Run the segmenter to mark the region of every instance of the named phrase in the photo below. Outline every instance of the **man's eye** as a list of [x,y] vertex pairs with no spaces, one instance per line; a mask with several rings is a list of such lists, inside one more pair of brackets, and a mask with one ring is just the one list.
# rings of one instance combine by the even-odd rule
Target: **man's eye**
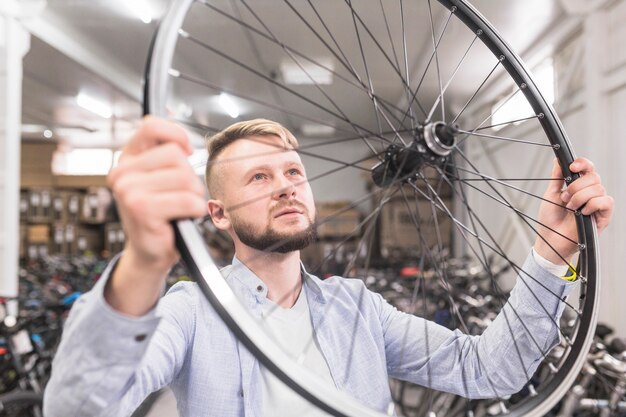
[[296,169],[291,169],[288,171],[289,175],[300,175],[300,171]]
[[253,180],[261,180],[265,178],[265,175],[261,173],[258,173],[253,176]]

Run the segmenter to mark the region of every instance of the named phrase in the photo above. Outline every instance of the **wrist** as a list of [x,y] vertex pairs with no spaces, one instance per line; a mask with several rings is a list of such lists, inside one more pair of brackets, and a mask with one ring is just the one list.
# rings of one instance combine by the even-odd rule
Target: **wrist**
[[149,312],[156,304],[161,294],[170,265],[167,265],[147,262],[145,258],[139,257],[132,249],[128,248],[120,258],[115,270],[105,286],[104,293],[105,299],[110,306],[119,312],[131,316],[140,317]]
[[540,238],[538,237],[533,247],[534,252],[547,261],[555,265],[562,266],[569,266],[571,262],[572,255],[568,254],[565,254],[557,249],[550,246]]

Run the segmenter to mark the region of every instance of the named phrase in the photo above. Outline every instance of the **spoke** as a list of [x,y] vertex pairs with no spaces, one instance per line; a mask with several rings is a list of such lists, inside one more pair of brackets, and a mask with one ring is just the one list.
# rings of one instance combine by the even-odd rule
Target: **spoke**
[[478,37],[478,33],[473,39],[463,55],[445,86],[444,86],[441,94],[436,98],[435,102],[431,108],[427,117],[427,121],[430,121],[434,113],[441,98],[442,100],[444,95],[457,73]]
[[[393,57],[395,62],[396,68],[400,69],[400,64],[398,60],[397,53],[395,47],[395,45],[393,41],[389,24],[385,9],[382,0],[379,0],[379,4],[381,9],[385,26],[392,50]],[[408,77],[408,73],[405,73],[405,78],[408,87],[409,82]]]
[[[435,33],[432,13],[431,0],[428,0],[429,15],[430,19],[431,32],[433,48],[435,56],[436,68],[437,77],[439,89],[440,94],[439,94],[441,105],[442,120],[445,124],[445,113],[444,98],[444,94],[441,76],[440,70],[438,48],[438,44],[435,39]],[[430,117],[427,119],[430,120]]]
[[[393,63],[387,54],[385,50],[380,44],[377,39],[370,30],[369,28],[363,21],[355,10],[350,6],[355,17],[361,24],[364,29],[371,39],[375,44],[380,52],[382,53],[386,60],[391,66],[402,82],[404,87],[408,87],[407,82],[402,75],[399,68],[395,67]],[[351,0],[343,0],[349,4]]]
[[540,115],[536,115],[528,117],[518,119],[505,122],[473,129],[471,130],[474,131],[478,131],[493,128],[495,127],[508,125],[513,124],[519,124],[519,123],[534,119],[542,119],[545,117],[543,113],[538,114]]
[[[333,49],[311,25],[305,17],[287,0],[283,0],[290,8],[309,29],[315,36],[329,51],[359,82],[366,93],[371,96],[372,92],[368,90],[366,85],[358,74],[348,59],[347,63],[342,60]],[[341,48],[327,26],[323,18],[319,14],[317,10],[309,0],[309,4],[325,29],[339,50],[343,57],[346,57]],[[399,110],[394,104],[390,104],[390,106]]]
[[[325,172],[304,180],[295,183],[295,185],[299,185],[308,182],[310,183],[316,180],[320,179],[337,172],[345,169],[349,167],[354,167],[357,163],[362,162],[371,158],[369,155],[352,163],[344,163],[344,165]],[[237,209],[253,203],[257,201],[272,196],[273,192],[267,193],[241,203],[236,204],[227,208],[227,210],[235,210]]]
[[[301,63],[297,60],[293,54],[284,48],[283,48],[287,54],[291,59],[309,79],[315,87],[331,104],[341,115],[346,120],[351,120],[339,106],[320,86]],[[277,39],[273,33],[250,7],[244,0],[244,4],[249,11],[264,28],[271,37],[277,41]],[[364,142],[375,156],[379,152],[363,137]],[[350,124],[357,133],[358,129],[356,125],[350,121]],[[379,125],[379,132],[383,131],[381,130]],[[373,88],[371,88],[372,93],[373,95]],[[370,88],[371,86],[371,80],[370,82]]]
[[[460,192],[453,188],[456,195],[460,197],[467,212],[468,212],[470,219],[474,219],[477,221],[493,243],[497,249],[497,251],[481,238],[479,238],[479,243],[482,252],[483,248],[483,244],[505,260],[511,267],[519,272],[523,272],[527,276],[540,285],[576,313],[577,317],[580,317],[580,312],[566,301],[537,280],[511,260],[505,253],[496,240],[482,221],[470,206],[468,202],[467,197],[462,187],[459,187]],[[559,331],[569,345],[571,346],[571,342],[569,338],[547,311],[535,293],[524,283],[534,297],[539,303],[546,314],[550,317],[552,321],[557,327]],[[502,291],[492,274],[491,268],[488,268],[489,263],[485,255],[483,264],[480,258],[477,258],[488,272],[496,290],[501,300]],[[465,240],[476,256],[475,249],[470,245],[469,241]],[[525,329],[528,330],[524,324]]]
[[[444,213],[456,224],[457,228],[461,227],[476,237],[479,238],[477,234],[473,232],[466,226],[453,216],[450,211],[445,204],[438,195],[432,188],[427,182],[427,184],[429,191],[433,197],[433,199],[427,195],[414,184],[413,183],[409,183],[410,186],[427,200],[431,203],[432,207],[438,209]],[[487,374],[486,376],[488,381],[493,392],[495,397],[499,397],[495,386]],[[477,355],[478,362],[480,367],[484,367],[481,358]],[[463,237],[465,234],[459,229]],[[515,339],[513,339],[515,344]]]
[[200,131],[204,134],[211,133],[217,133],[222,130],[221,129],[213,127],[194,121],[186,119],[174,118],[176,119],[171,119],[174,121],[181,124],[184,124],[190,127]]
[[356,20],[356,12],[352,6],[351,0],[346,0],[346,3],[350,9],[354,28],[359,48],[360,53],[364,67],[367,80],[371,94],[374,107],[374,112],[376,116],[376,120],[378,129],[380,131],[382,130],[380,122],[379,110],[377,102],[374,96],[375,92],[371,76],[369,70],[362,43],[359,29]]
[[[522,272],[536,283],[573,310],[580,317],[580,312],[566,301],[561,299],[561,297],[549,288],[539,281],[510,259],[499,247],[493,238],[485,228],[485,230],[494,242],[495,247],[481,237],[462,222],[455,217],[442,205],[430,198],[421,190],[415,185],[411,183],[408,184],[412,187],[425,198],[433,203],[435,207],[450,217],[463,236],[463,230],[469,233],[491,250],[503,258],[515,269]],[[472,209],[467,206],[468,209]],[[538,301],[541,301],[537,298]]]
[[[367,87],[361,82],[360,84],[346,77],[332,69],[313,59],[293,48],[285,44],[254,27],[248,23],[226,12],[207,2],[207,0],[195,0],[208,8],[233,21],[244,27],[249,31],[275,44],[310,63],[332,74],[339,79],[366,93],[368,93]],[[392,108],[398,112],[404,112],[399,107],[381,97],[377,97],[378,101],[388,109]],[[359,81],[361,80],[357,75],[353,74]],[[338,58],[339,62],[343,63],[340,58]],[[353,73],[353,71],[348,68],[349,72]]]
[[[269,74],[271,71],[265,62],[254,39],[251,34],[251,30],[246,28],[245,26],[241,26],[243,31],[254,55],[261,68],[265,73]],[[283,102],[280,96],[275,84],[270,84],[270,91],[275,103],[279,104],[281,107],[285,107]],[[236,12],[240,20],[243,20],[242,16],[236,1],[234,0],[230,0],[231,6]],[[293,126],[293,124],[290,119],[286,113],[285,117],[288,125]],[[241,2],[249,9],[248,4],[244,1]]]
[[[334,248],[332,252],[325,257],[322,261],[310,269],[308,272],[313,273],[321,268],[333,254],[346,243],[354,238],[359,232],[362,226],[369,222],[366,233],[369,231],[373,230],[373,225],[375,225],[375,221],[370,222],[370,219],[377,214],[373,212],[355,226],[352,231],[347,234]],[[353,209],[368,199],[371,198],[374,193],[382,191],[377,189],[375,192],[366,195],[358,199],[356,204],[352,204],[336,211],[316,222],[318,226],[330,220],[348,210]],[[279,307],[281,303],[287,300],[291,293],[289,293],[276,302],[268,312],[270,314],[274,312]],[[306,352],[310,347],[314,340],[312,339],[307,342],[302,353]],[[280,245],[286,242],[288,238],[281,240]],[[298,284],[297,283],[293,290],[297,289]],[[344,277],[346,274],[344,271]]]
[[[494,241],[494,246],[486,241],[466,225],[451,214],[439,197],[437,197],[437,201],[433,200],[415,185],[411,183],[408,184],[412,187],[426,199],[430,201],[439,210],[446,214],[455,224],[460,233],[464,238],[470,248],[475,251],[466,238],[464,231],[470,234],[492,251],[504,259],[518,272],[522,273],[544,289],[574,311],[577,316],[580,316],[580,312],[574,307],[561,297],[514,262],[502,251],[498,244]],[[546,310],[540,300],[533,291],[528,288],[536,300],[537,300],[553,323],[559,327],[556,322]],[[492,241],[493,238],[484,225],[481,225]],[[470,210],[470,206],[465,206]]]
[[[443,281],[447,288],[451,288],[447,275],[447,272],[445,268],[440,268],[433,255],[431,254],[424,236],[425,236],[420,225],[421,221],[421,214],[420,214],[416,203],[414,209],[412,209],[403,188],[400,187],[404,202],[410,215],[411,221],[412,221],[420,240],[421,248],[424,252],[428,254],[428,259],[435,268],[439,276]],[[461,326],[464,333],[469,334],[469,330],[460,312],[449,291],[446,292],[446,293],[452,309]],[[441,235],[439,227],[437,214],[433,205],[433,210],[429,224],[435,226],[437,241],[439,252],[442,252],[443,247]]]
[[473,131],[459,130],[457,132],[463,133],[469,136],[474,136],[478,137],[494,139],[499,140],[510,142],[527,144],[530,145],[554,148],[555,146],[551,144],[547,144],[533,141],[529,141],[520,139],[512,138],[501,136],[485,134],[477,133]]
[[271,83],[319,109],[357,128],[375,136],[375,133],[363,127],[356,124],[350,120],[334,112],[290,88],[285,85],[278,82],[271,77],[262,73],[246,64],[196,38],[192,35],[180,29],[179,32],[181,36],[211,51],[225,59],[233,63],[265,80]]
[[[550,247],[565,264],[569,265],[569,261],[563,258],[563,257],[552,245],[552,244],[545,239],[528,221],[521,213],[517,212],[516,213],[520,218],[520,219],[530,227],[536,235]],[[459,148],[457,148],[457,152],[476,173],[478,173],[478,170]],[[489,182],[486,182],[487,185],[501,198],[506,202],[506,198]],[[571,241],[578,246],[580,246],[579,242],[575,242]],[[509,207],[515,210],[512,205],[508,204]],[[545,224],[541,226],[546,227]],[[469,183],[468,186],[472,186]],[[568,240],[572,240],[568,238]]]
[[[518,93],[523,89],[526,88],[526,84],[523,84],[519,87],[512,93],[501,103],[497,107],[497,108],[490,113],[475,129],[470,132],[474,133],[487,122],[487,120],[491,119],[496,112],[498,111],[505,105]],[[457,149],[461,149],[458,147],[471,135],[466,133],[464,137],[457,141],[457,143],[453,146]]]
[[[241,94],[224,89],[221,89],[215,85],[196,78],[182,73],[177,70],[171,69],[170,74],[175,77],[204,86],[211,89],[214,89],[225,92],[234,96],[247,100],[260,103],[270,108],[274,108],[296,116],[301,117],[306,120],[315,121],[315,119],[291,111],[285,110],[277,106],[269,104]],[[374,149],[366,138],[373,138],[381,140],[385,142],[390,142],[389,140],[373,132],[366,130],[370,135],[361,135],[357,138],[367,143],[374,156],[379,157],[380,152]],[[354,130],[358,133],[358,129],[365,129],[361,128],[350,121],[347,122],[353,126]],[[325,122],[319,121],[320,124],[334,128],[334,126]],[[387,133],[391,133],[395,135],[399,135],[399,131],[395,130]],[[345,132],[342,128],[337,130]]]
[[[405,113],[400,124],[402,125],[407,116],[407,114],[410,115],[411,125],[414,129],[416,126],[416,118],[412,107],[412,103],[410,83],[410,78],[408,63],[408,58],[407,45],[405,25],[404,4],[403,0],[400,0],[401,28],[402,38],[403,54],[405,70],[406,84],[406,88],[405,88],[407,95],[408,109]],[[426,112],[418,101],[418,106],[424,115],[426,117]]]
[[[483,87],[498,67],[504,59],[502,55],[496,64],[491,70],[478,87],[472,95],[452,121],[451,124],[454,124],[464,112],[477,95],[478,93]],[[478,129],[479,125],[475,130]]]
[[[564,235],[543,223],[529,215],[526,214],[512,205],[511,203],[502,199],[498,198],[471,184],[467,184],[467,186],[472,188],[504,206],[509,208],[519,215],[526,218],[531,220],[536,223],[549,230],[565,239],[578,246],[579,243]],[[538,232],[535,230],[536,234]]]
[[[352,69],[355,76],[361,85],[361,88],[374,102],[377,111],[379,102],[401,126],[402,123],[397,115],[391,110],[393,109],[401,113],[403,111],[397,106],[392,104],[388,101],[383,99],[375,94],[369,73],[367,75],[369,85],[369,89],[368,87],[357,73],[352,64],[344,54],[335,37],[326,24],[326,23],[312,3],[311,0],[307,0],[311,8],[312,8],[318,19],[337,48],[349,64]],[[347,2],[352,12],[353,23],[354,23],[362,55],[364,54],[355,20],[355,11],[351,6],[351,2]],[[366,71],[368,73],[367,64],[364,58],[363,58]],[[393,128],[392,124],[387,120],[388,125]],[[380,126],[377,113],[377,121]]]
[[[332,213],[324,218],[320,221],[316,221],[316,225],[324,224],[329,221],[334,217],[367,201],[377,194],[379,194],[384,190],[379,189],[367,193],[345,207]],[[288,241],[291,238],[285,238],[251,256],[245,259],[240,259],[242,262],[242,267],[254,260],[271,255],[273,251]],[[353,231],[361,227],[361,225],[368,221],[375,213],[370,213],[366,219],[359,223]],[[350,235],[348,238],[343,240],[340,244],[345,244],[351,237]],[[317,269],[319,267],[315,267],[313,270]]]
[[[430,67],[431,63],[435,56],[435,51],[433,51],[430,57],[425,69],[422,74],[419,82],[417,87],[413,93],[411,99],[409,100],[408,107],[404,114],[403,121],[404,121],[409,113],[414,101],[417,102],[419,106],[419,101],[417,101],[417,95],[421,87]],[[436,45],[437,49],[447,29],[449,23],[453,14],[456,9],[453,7],[447,18],[441,33],[437,41]],[[426,112],[420,105],[420,108],[424,114],[424,116],[428,116]]]
[[[543,197],[507,183],[504,181],[509,181],[513,180],[520,181],[530,181],[530,179],[500,179],[494,178],[484,174],[465,169],[460,167],[456,167],[457,170],[465,172],[474,175],[480,176],[480,179],[465,179],[458,177],[454,179],[462,182],[481,181],[493,181],[515,190],[536,198],[559,207],[574,213],[577,211],[569,208],[564,205],[554,202]],[[534,181],[543,181],[564,180],[561,178],[542,178],[538,179],[534,179]]]
[[[295,112],[285,108],[271,104],[253,97],[241,94],[233,90],[228,89],[192,76],[182,73],[175,69],[170,69],[169,72],[170,76],[183,80],[220,92],[224,92],[232,96],[256,103],[275,110],[296,116],[303,119],[326,126],[334,128],[344,133],[352,134],[354,132],[340,128],[321,120],[312,118],[304,114]],[[376,133],[370,131],[370,134],[358,136],[358,139],[362,139],[363,137],[379,139],[390,143],[392,141],[380,136]],[[396,134],[403,131],[392,130],[386,134]]]
[[[518,346],[515,342],[515,336],[512,331],[508,316],[504,310],[504,294],[494,275],[483,244],[479,239],[479,245],[481,256],[479,260],[489,275],[492,287],[498,296],[497,298],[500,302],[501,312],[504,312],[504,316],[507,324],[507,327],[515,344],[516,352],[521,363],[525,371],[526,369]],[[493,238],[481,220],[469,206],[465,193],[462,187],[458,187],[462,190],[460,196],[466,210],[467,210],[472,227],[476,232],[479,230],[476,225],[476,220],[497,247],[497,243]],[[543,356],[547,354],[535,339],[533,335],[529,330],[521,319],[516,309],[511,307],[511,309],[524,328],[526,332]],[[444,173],[440,171],[444,180],[447,181]],[[528,380],[530,380],[531,375],[526,375]],[[453,188],[455,192],[457,191]]]
[[[263,152],[255,154],[221,159],[208,162],[204,161],[191,165],[195,168],[199,168],[208,165],[212,166],[235,161],[248,159],[261,156],[275,155],[286,152],[293,151],[313,157],[325,158],[325,156],[303,152],[304,150],[341,143],[362,139],[362,136],[356,136],[354,137],[342,138],[300,146],[294,149],[286,149],[280,145],[269,144],[277,149],[274,151]],[[182,120],[176,120],[177,122],[187,124],[193,124],[196,129],[203,131],[209,130],[215,133],[220,131],[220,129],[214,128],[188,121]],[[358,166],[357,163],[347,163],[343,161],[333,160],[343,166],[351,166],[355,168],[369,172],[371,172],[371,168]],[[378,138],[372,138],[374,139],[381,140]]]

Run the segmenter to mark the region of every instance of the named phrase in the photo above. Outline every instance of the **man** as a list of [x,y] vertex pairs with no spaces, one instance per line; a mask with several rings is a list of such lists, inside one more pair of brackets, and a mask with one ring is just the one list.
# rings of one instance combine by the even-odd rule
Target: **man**
[[[298,252],[312,240],[315,211],[312,193],[296,148],[296,139],[279,124],[262,119],[233,125],[210,140],[207,180],[211,198],[206,206],[203,187],[184,158],[192,152],[182,127],[149,116],[127,145],[118,166],[108,175],[127,234],[125,252],[110,266],[94,289],[79,300],[69,316],[44,401],[46,416],[128,416],[149,393],[168,385],[175,391],[180,416],[311,416],[323,414],[284,387],[241,345],[214,312],[193,283],[177,284],[164,298],[160,297],[167,272],[177,259],[171,219],[202,217],[208,211],[215,225],[234,239],[236,258],[222,273],[239,298],[288,351],[329,384],[333,384],[371,407],[386,411],[391,401],[387,378],[392,376],[474,398],[501,396],[519,391],[547,352],[559,341],[556,324],[564,306],[561,301],[576,283],[554,276],[567,274],[566,260],[575,254],[577,247],[557,234],[549,235],[549,244],[538,239],[523,268],[535,279],[521,276],[503,312],[481,337],[471,337],[395,310],[377,295],[365,290],[360,280],[330,279],[323,282],[303,271]],[[595,216],[600,231],[609,223],[614,207],[590,161],[578,158],[569,169],[583,175],[562,191],[562,181],[552,181],[544,197]],[[576,236],[573,215],[553,204],[543,204],[539,220],[564,236]],[[552,175],[561,176],[556,163]]]

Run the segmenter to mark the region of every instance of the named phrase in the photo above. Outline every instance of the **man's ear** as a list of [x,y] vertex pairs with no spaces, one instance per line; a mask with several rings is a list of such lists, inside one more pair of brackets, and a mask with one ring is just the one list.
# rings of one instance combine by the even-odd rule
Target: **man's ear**
[[223,230],[228,230],[231,226],[230,220],[226,214],[224,208],[224,204],[222,201],[214,199],[210,199],[207,204],[208,208],[208,212],[211,217],[213,223],[218,229]]

